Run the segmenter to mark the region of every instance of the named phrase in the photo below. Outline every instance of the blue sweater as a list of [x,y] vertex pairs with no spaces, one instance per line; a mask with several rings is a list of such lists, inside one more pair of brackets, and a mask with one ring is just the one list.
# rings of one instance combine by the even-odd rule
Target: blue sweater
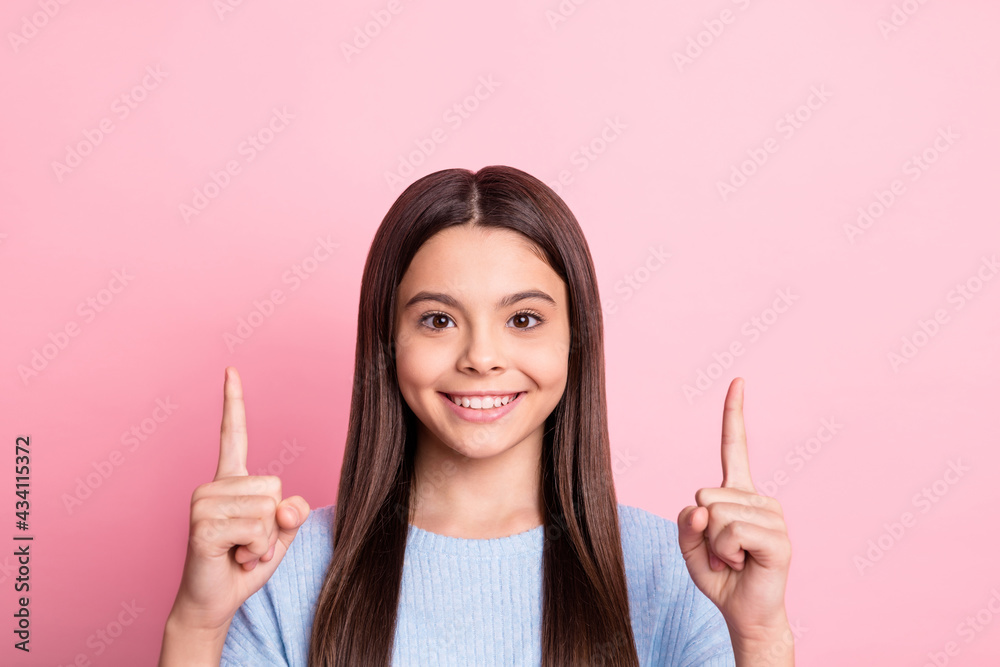
[[[544,525],[512,536],[490,539],[462,539],[433,533],[409,525],[392,657],[392,667],[427,665],[541,665],[541,584]],[[719,610],[693,584],[678,546],[676,523],[641,509],[618,504],[632,625],[641,666],[733,666],[735,662],[727,626]],[[271,579],[236,611],[228,632],[220,665],[305,667],[316,602],[332,553],[333,505],[312,510]]]

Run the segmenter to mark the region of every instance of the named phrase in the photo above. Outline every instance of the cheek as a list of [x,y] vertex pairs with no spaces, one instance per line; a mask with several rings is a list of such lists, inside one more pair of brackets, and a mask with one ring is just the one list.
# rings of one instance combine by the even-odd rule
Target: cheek
[[543,390],[559,390],[565,385],[568,361],[565,357],[565,349],[560,349],[558,345],[532,350],[526,350],[523,356],[520,360],[520,364],[526,374]]
[[412,342],[407,347],[398,349],[396,363],[397,376],[401,386],[414,393],[433,385],[442,368],[441,350],[431,346],[423,346]]

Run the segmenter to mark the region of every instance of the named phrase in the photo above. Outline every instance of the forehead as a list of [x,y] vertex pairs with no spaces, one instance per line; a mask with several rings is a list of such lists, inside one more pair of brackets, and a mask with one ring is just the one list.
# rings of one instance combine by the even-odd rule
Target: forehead
[[[528,238],[511,230],[458,225],[443,230],[426,241],[416,253],[400,283],[400,296],[430,287],[445,291],[508,291],[517,284],[531,282],[555,290],[557,285],[562,285],[562,280],[543,258],[543,254]],[[551,295],[558,299],[563,293]]]

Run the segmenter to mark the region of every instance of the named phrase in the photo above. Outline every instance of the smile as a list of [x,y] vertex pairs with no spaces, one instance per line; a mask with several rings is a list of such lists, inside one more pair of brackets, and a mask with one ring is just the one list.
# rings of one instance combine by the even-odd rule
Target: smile
[[444,394],[457,405],[468,408],[479,409],[488,409],[505,405],[516,398],[518,393],[501,396],[464,396],[460,397]]
[[[499,419],[515,408],[522,401],[525,391],[513,395],[494,397],[485,396],[481,397],[462,397],[458,398],[464,405],[458,405],[452,397],[442,392],[438,392],[439,396],[444,400],[455,415],[465,420],[478,423],[490,422]],[[481,407],[485,404],[491,404],[493,407]],[[465,402],[469,402],[469,407],[464,406]],[[476,405],[480,407],[472,407]]]

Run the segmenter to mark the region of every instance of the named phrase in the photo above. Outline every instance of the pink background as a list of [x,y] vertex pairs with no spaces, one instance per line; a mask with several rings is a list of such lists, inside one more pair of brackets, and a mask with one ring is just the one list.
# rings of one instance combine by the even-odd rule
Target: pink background
[[[334,502],[348,414],[360,276],[369,244],[382,216],[405,185],[437,169],[508,163],[556,185],[584,228],[596,264],[605,311],[609,406],[619,500],[673,519],[698,488],[720,484],[719,439],[722,403],[729,379],[746,377],[746,418],[754,479],[783,502],[794,551],[787,600],[800,665],[884,664],[996,665],[1000,649],[1000,575],[997,571],[997,387],[1000,284],[988,262],[1000,252],[996,191],[1000,64],[996,3],[721,1],[707,3],[549,2],[242,2],[220,15],[217,3],[13,2],[3,5],[0,279],[6,315],[0,348],[5,526],[0,561],[1,664],[65,665],[82,655],[96,665],[153,664],[181,573],[191,491],[215,474],[224,366],[234,364],[244,376],[249,418],[251,472],[280,471],[286,495],[301,494],[316,508]],[[31,435],[31,655],[11,648],[15,595],[13,445],[17,434]],[[232,350],[224,338],[276,289],[283,300]],[[225,183],[189,221],[181,214],[213,180]],[[891,204],[865,228],[850,232],[861,206],[878,212],[879,198]],[[348,59],[341,48],[367,25],[375,36]],[[748,174],[725,198],[718,189],[735,171]],[[75,146],[84,156],[69,170],[56,167]],[[792,294],[791,306],[769,311],[780,289]],[[109,645],[97,633],[116,632],[119,617],[131,622]],[[313,260],[318,237],[338,246]],[[684,394],[706,372],[699,397]],[[21,377],[37,351],[38,374]],[[134,425],[145,439],[122,439]],[[394,188],[385,179],[407,166]],[[260,150],[242,143],[260,133]],[[273,109],[293,115],[279,124]]]

